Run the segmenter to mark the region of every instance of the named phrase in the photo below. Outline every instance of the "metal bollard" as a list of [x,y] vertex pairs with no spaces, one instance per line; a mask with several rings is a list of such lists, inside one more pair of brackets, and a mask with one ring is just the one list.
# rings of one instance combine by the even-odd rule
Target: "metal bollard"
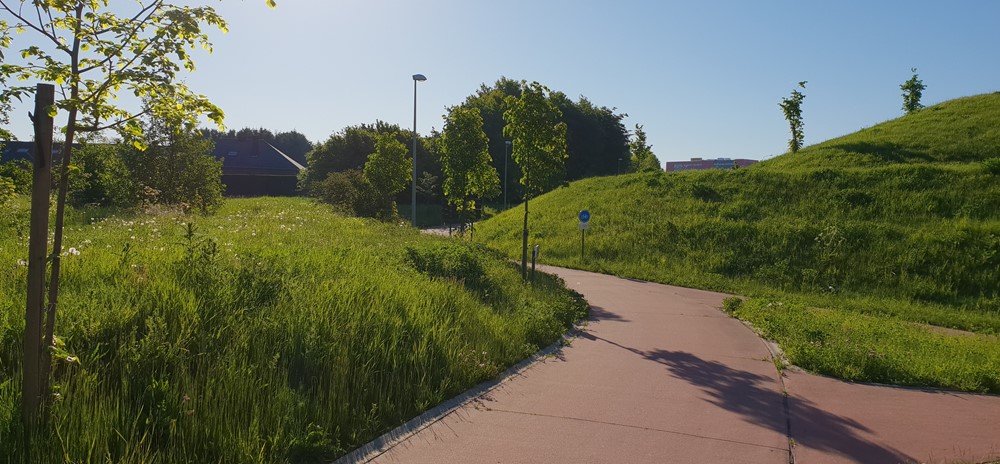
[[531,281],[532,285],[535,280],[535,273],[536,261],[539,254],[539,245],[535,245],[533,248],[532,257]]

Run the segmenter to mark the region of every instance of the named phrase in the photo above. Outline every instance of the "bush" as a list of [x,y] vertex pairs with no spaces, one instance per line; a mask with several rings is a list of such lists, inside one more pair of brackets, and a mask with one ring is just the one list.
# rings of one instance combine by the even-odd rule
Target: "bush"
[[71,175],[70,188],[68,194],[69,203],[75,206],[90,204],[103,206],[132,207],[138,204],[139,198],[137,185],[123,161],[118,146],[107,144],[87,144],[75,150],[72,159],[72,166],[76,168]]
[[12,198],[15,194],[15,188],[13,182],[3,177],[0,177],[0,205],[4,204]]
[[334,206],[334,209],[343,214],[365,217],[377,217],[381,211],[379,199],[377,193],[359,170],[338,171],[330,172],[324,180],[318,184],[314,194],[319,200]]
[[29,194],[31,189],[32,177],[32,168],[31,163],[25,160],[13,160],[6,163],[0,163],[0,178],[5,178],[12,183],[17,194]]
[[178,133],[170,132],[143,152],[130,147],[124,151],[124,162],[142,192],[141,196],[149,204],[180,205],[184,210],[195,209],[207,213],[215,210],[221,205],[223,186],[221,181],[222,171],[222,163],[210,155],[214,147],[214,142],[191,133]]
[[984,160],[983,165],[985,170],[989,173],[995,175],[1000,175],[1000,157],[995,157]]

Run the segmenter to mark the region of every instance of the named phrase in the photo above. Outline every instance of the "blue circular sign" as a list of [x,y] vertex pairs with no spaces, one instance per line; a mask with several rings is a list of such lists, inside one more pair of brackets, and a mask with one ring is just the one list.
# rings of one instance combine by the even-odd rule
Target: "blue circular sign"
[[579,220],[584,223],[588,222],[591,216],[589,211],[587,210],[581,210],[579,214]]

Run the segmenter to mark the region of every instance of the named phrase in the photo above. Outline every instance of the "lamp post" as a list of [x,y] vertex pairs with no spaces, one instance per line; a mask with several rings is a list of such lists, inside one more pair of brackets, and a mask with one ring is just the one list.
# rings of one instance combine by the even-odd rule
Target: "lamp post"
[[411,219],[412,225],[413,227],[417,227],[416,220],[416,191],[417,169],[417,133],[416,120],[417,114],[416,110],[417,102],[417,82],[426,81],[426,77],[421,74],[414,74],[412,78],[414,82],[414,100],[413,133],[413,139],[412,162],[413,166],[412,183]]
[[508,177],[507,173],[508,171],[508,153],[512,146],[512,141],[505,141],[505,147],[504,170],[504,209],[506,210],[508,207],[508,188],[509,190]]
[[620,165],[622,158],[619,157],[618,159],[617,170],[617,174],[620,175]]

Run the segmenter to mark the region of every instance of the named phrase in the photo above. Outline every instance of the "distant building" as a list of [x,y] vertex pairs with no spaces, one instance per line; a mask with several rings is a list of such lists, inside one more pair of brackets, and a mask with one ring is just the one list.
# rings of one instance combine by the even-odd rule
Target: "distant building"
[[[225,196],[289,196],[297,194],[297,175],[305,167],[264,140],[257,138],[222,137],[214,140],[215,147],[211,155],[222,162],[222,182],[226,187]],[[4,147],[0,156],[0,161],[5,162],[16,160],[33,161],[35,146],[34,142],[3,142]],[[53,145],[53,157],[57,162],[62,145],[57,143]]]
[[215,145],[212,155],[223,163],[222,183],[226,185],[225,196],[287,196],[296,195],[297,175],[305,167],[261,138],[246,138],[224,137],[214,139]]
[[694,170],[717,169],[731,169],[735,167],[746,167],[758,162],[757,160],[721,158],[713,159],[691,158],[691,161],[669,161],[665,163],[665,171],[669,172],[678,171]]

